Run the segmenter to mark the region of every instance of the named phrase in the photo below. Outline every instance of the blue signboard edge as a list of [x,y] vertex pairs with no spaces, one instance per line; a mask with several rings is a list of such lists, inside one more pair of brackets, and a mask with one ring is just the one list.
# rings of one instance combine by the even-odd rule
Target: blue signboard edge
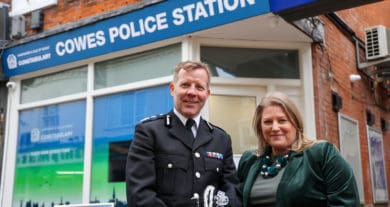
[[[14,76],[49,68],[66,64],[81,60],[90,58],[108,53],[108,52],[101,52],[108,49],[94,50],[88,51],[88,55],[81,54],[79,58],[72,57],[68,59],[64,58],[60,59],[53,57],[51,58],[56,60],[45,61],[41,61],[37,63],[30,63],[26,66],[21,66],[15,69],[9,67],[9,55],[14,53],[19,50],[23,50],[30,47],[33,50],[39,47],[40,53],[35,53],[41,58],[45,58],[43,52],[52,52],[54,45],[47,44],[47,41],[52,42],[58,38],[65,35],[65,33],[60,33],[47,38],[41,39],[13,47],[4,49],[3,54],[1,59],[3,66],[4,73],[7,78]],[[226,14],[220,15],[223,20],[216,20],[216,17],[210,21],[208,19],[206,24],[199,22],[195,24],[198,28],[194,29],[194,24],[185,25],[180,28],[187,31],[176,32],[168,31],[162,31],[160,37],[157,37],[154,33],[149,40],[142,39],[137,43],[133,43],[126,48],[123,48],[123,46],[111,45],[111,52],[116,52],[147,44],[161,40],[165,38],[173,38],[185,34],[206,29],[240,20],[241,19],[249,18],[254,16],[264,14],[270,12],[269,0],[257,0],[256,7],[255,5],[256,10],[251,10],[252,13],[248,15],[247,12],[239,12],[236,14],[230,16],[231,18],[227,18]],[[167,11],[177,7],[177,3],[173,4],[173,1],[166,1],[161,3],[155,4],[149,7],[154,7],[158,11],[162,9],[161,4]],[[79,31],[86,30],[90,25],[78,28],[72,31]],[[14,55],[12,61],[17,62],[18,57]],[[45,43],[51,47],[46,51],[45,50]],[[191,2],[198,3],[202,1],[195,1],[190,1]],[[118,15],[122,17],[127,15]],[[95,23],[91,25],[99,24],[100,23]],[[144,11],[144,15],[148,15]],[[104,20],[100,22],[104,22],[107,20]]]
[[308,4],[314,2],[319,1],[317,0],[279,0],[269,0],[270,7],[272,12],[276,13],[281,11],[297,7]]

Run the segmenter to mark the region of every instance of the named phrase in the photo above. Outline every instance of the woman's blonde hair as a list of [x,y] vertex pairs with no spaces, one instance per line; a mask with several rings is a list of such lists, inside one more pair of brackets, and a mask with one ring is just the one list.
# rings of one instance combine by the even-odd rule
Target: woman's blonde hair
[[266,142],[263,133],[261,125],[262,117],[264,109],[269,106],[280,106],[285,113],[287,117],[292,124],[296,129],[297,133],[295,142],[291,146],[290,150],[299,152],[304,150],[304,149],[313,145],[314,141],[309,139],[303,134],[304,128],[302,118],[300,113],[298,109],[291,99],[285,94],[280,92],[268,92],[262,99],[260,103],[257,107],[254,115],[253,122],[253,126],[255,133],[258,138],[259,143],[258,149],[260,154],[264,153],[265,149],[269,146]]

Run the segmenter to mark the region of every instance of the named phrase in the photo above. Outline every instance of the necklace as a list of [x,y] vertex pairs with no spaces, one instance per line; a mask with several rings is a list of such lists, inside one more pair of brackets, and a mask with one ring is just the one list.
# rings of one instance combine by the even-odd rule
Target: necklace
[[268,155],[267,155],[261,159],[260,163],[261,165],[260,174],[265,178],[270,178],[276,176],[279,172],[288,162],[289,153],[285,155],[282,155],[274,157],[274,159],[270,159],[272,158]]

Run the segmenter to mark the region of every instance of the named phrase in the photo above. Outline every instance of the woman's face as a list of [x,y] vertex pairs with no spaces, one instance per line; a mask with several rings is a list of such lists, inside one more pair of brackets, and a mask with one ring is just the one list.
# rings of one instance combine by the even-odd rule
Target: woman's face
[[288,153],[289,149],[296,139],[296,129],[293,125],[288,118],[286,114],[280,106],[276,106],[271,105],[264,108],[262,114],[261,125],[263,136],[267,144],[269,144],[272,148],[272,153],[275,155],[285,154]]

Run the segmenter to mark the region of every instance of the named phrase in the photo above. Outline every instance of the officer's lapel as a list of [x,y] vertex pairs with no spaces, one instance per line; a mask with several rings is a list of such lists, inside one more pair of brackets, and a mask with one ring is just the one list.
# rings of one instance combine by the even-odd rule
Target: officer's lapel
[[201,146],[211,141],[212,140],[212,136],[210,130],[210,128],[206,125],[204,120],[201,119],[199,126],[199,127],[197,130],[197,136],[196,136],[194,144],[193,149],[196,149]]
[[191,149],[193,145],[194,139],[188,132],[185,127],[181,122],[177,116],[172,116],[175,118],[172,118],[172,126],[169,130],[169,131],[172,135],[172,136],[180,141],[186,146]]

